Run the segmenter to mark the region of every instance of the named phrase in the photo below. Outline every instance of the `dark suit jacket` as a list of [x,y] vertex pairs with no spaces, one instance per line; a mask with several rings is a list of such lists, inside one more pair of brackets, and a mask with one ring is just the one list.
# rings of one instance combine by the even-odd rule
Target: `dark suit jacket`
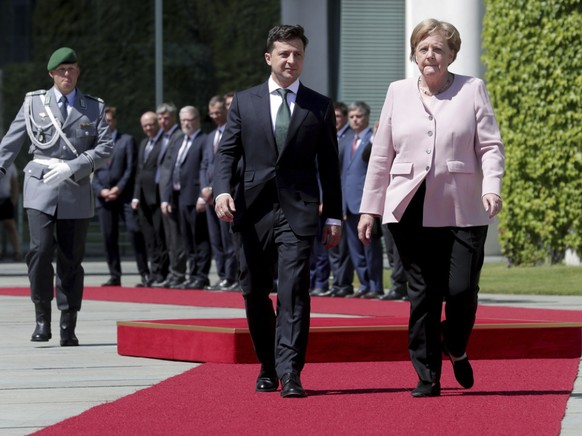
[[[179,202],[180,206],[195,206],[200,195],[201,188],[200,181],[200,168],[202,160],[205,143],[207,139],[207,135],[198,131],[181,165],[179,174],[180,186]],[[177,160],[179,151],[184,139],[183,133],[182,136],[176,138],[172,151],[171,161],[172,163],[172,172],[169,180],[164,188],[162,200],[171,203],[173,187],[173,174],[175,170],[175,164]]]
[[[214,182],[214,196],[231,192],[232,178],[240,158],[243,158],[243,176],[235,196],[236,211],[233,230],[238,231],[248,223],[252,224],[269,196],[264,192],[275,185],[281,207],[293,231],[300,236],[317,236],[319,225],[318,203],[323,202],[322,218],[341,219],[341,196],[337,141],[335,126],[335,113],[330,99],[302,85],[299,87],[285,145],[279,156],[277,151],[271,119],[268,86],[266,82],[260,85],[235,94],[228,116],[228,120],[215,161]],[[321,197],[318,182],[318,171],[321,178]]]
[[352,130],[349,135],[344,136],[340,141],[340,149],[342,165],[342,183],[344,206],[343,210],[344,214],[349,210],[352,214],[358,214],[360,211],[360,204],[362,200],[362,194],[364,190],[364,183],[366,180],[366,173],[368,170],[368,163],[362,158],[372,137],[372,129],[368,128],[360,134],[360,143],[353,157],[351,156],[352,150],[352,143],[354,139],[355,132]]
[[[177,124],[172,127],[168,145],[166,149],[158,155],[159,179],[160,198],[163,197],[163,190],[169,181],[171,181],[171,175],[173,167],[172,163],[173,150],[177,142],[178,142],[177,148],[181,145],[181,141],[176,141],[179,138],[183,138],[183,133]],[[163,133],[159,141],[163,141]]]
[[144,201],[151,206],[159,206],[158,188],[155,180],[155,176],[158,166],[158,159],[162,138],[160,135],[146,161],[144,161],[145,150],[149,138],[143,139],[140,144],[138,154],[136,175],[133,198]]
[[343,209],[344,215],[348,210],[353,214],[358,214],[359,212],[367,170],[368,164],[362,157],[372,137],[372,131],[369,127],[360,134],[361,140],[359,145],[353,157],[351,155],[351,148],[355,133],[352,129],[349,135],[344,136],[340,141],[340,149],[342,165],[342,192],[344,203]]
[[133,197],[133,193],[137,160],[137,146],[133,137],[129,135],[117,132],[113,139],[114,143],[113,153],[107,163],[95,171],[92,182],[93,190],[99,202],[106,201],[99,196],[101,189],[110,189],[116,186],[121,190],[120,200],[124,202],[130,202]]

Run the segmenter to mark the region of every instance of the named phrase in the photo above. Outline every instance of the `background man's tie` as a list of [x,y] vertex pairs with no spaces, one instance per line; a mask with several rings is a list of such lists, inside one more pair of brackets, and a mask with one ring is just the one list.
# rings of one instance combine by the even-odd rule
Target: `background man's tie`
[[276,91],[282,98],[282,102],[278,110],[276,118],[275,127],[275,136],[277,147],[280,154],[284,146],[287,135],[288,130],[291,116],[289,107],[287,101],[287,94],[293,91],[284,88],[280,88]]
[[61,96],[61,97],[59,100],[60,104],[61,102],[60,108],[61,114],[63,118],[63,122],[64,121],[66,120],[68,115],[67,108],[67,99],[65,96]]

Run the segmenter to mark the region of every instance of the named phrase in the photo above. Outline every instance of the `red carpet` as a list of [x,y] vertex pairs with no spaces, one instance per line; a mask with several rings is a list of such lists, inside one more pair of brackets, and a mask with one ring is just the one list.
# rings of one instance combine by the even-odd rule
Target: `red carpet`
[[[239,292],[219,292],[191,290],[180,290],[149,288],[108,287],[86,287],[84,291],[84,298],[88,300],[164,304],[189,306],[208,307],[243,308],[243,300]],[[348,315],[393,317],[407,318],[409,309],[408,303],[372,300],[318,297],[311,298],[312,306],[312,312]],[[498,320],[504,320],[550,322],[582,322],[582,311],[516,308],[501,306],[482,306],[478,309],[478,318],[486,318],[491,321]],[[0,295],[15,296],[30,296],[29,288],[0,288]]]
[[206,364],[114,402],[102,405],[36,433],[40,435],[355,435],[538,435],[558,435],[567,400],[576,375],[579,359],[526,359],[507,361],[487,360],[473,361],[477,381],[471,390],[462,390],[454,380],[450,364],[444,363],[442,382],[441,398],[413,399],[409,391],[417,382],[410,362],[318,364],[306,365],[302,378],[309,395],[307,399],[282,399],[278,393],[254,393],[254,382],[258,369],[257,365]]

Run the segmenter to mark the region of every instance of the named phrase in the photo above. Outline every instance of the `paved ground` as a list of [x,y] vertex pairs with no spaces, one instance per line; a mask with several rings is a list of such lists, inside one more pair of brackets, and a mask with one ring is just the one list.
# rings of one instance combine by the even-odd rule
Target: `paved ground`
[[[58,343],[57,320],[53,319],[53,330],[57,337],[46,343],[33,343],[29,341],[34,325],[33,306],[28,298],[0,296],[0,436],[25,435],[80,413],[99,404],[112,401],[195,367],[198,364],[118,356],[116,345],[116,320],[136,319],[244,317],[243,311],[238,309],[206,308],[145,304],[104,302],[86,300],[80,313],[77,331],[82,347],[61,348]],[[483,294],[480,304],[502,304],[512,306],[582,310],[582,297],[522,296]],[[562,425],[562,436],[579,435],[582,427],[582,377],[579,372]],[[0,263],[0,287],[27,286],[26,268],[23,263]],[[87,286],[99,285],[108,278],[105,263],[88,261],[85,265]],[[135,285],[138,277],[131,262],[124,262],[123,267],[127,274],[122,280],[125,286]]]

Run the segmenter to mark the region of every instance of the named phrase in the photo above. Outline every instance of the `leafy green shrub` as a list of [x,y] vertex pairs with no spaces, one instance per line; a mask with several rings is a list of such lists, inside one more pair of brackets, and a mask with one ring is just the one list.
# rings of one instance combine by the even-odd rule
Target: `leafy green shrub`
[[512,264],[525,264],[556,263],[562,261],[567,248],[582,254],[582,55],[581,51],[582,31],[582,0],[485,0],[486,8],[482,37],[484,48],[483,61],[487,68],[486,80],[506,148],[506,172],[503,189],[504,208],[500,216],[500,242],[504,253]]

